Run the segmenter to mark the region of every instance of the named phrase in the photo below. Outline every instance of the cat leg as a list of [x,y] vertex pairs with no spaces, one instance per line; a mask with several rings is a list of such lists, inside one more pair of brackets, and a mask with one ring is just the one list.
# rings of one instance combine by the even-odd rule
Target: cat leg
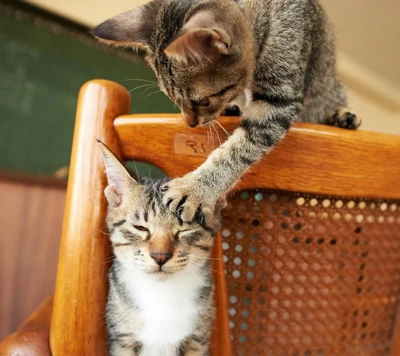
[[117,333],[109,336],[109,356],[138,356],[141,352],[143,347],[141,343],[134,340],[131,334],[121,334]]
[[214,317],[213,297],[213,293],[210,293],[208,297],[206,304],[201,307],[199,307],[201,318],[198,318],[194,327],[194,333],[185,340],[180,346],[180,355],[191,356],[209,356],[210,354],[209,347],[211,334],[212,324]]
[[109,351],[109,355],[112,356],[136,356],[139,354],[137,354],[133,345],[130,345],[122,344],[116,341],[112,342],[110,342]]
[[335,111],[335,113],[329,117],[326,121],[326,124],[332,126],[354,130],[358,128],[361,124],[361,120],[356,114],[346,107],[339,107],[339,109]]
[[202,340],[200,340],[190,339],[185,346],[185,349],[183,355],[186,356],[206,356],[210,355],[209,348],[209,343],[207,338],[204,343],[200,341]]

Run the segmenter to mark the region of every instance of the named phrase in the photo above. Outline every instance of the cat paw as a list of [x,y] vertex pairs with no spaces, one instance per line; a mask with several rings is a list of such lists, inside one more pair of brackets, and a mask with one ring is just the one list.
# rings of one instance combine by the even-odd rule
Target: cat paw
[[214,212],[215,206],[217,201],[212,199],[203,193],[207,191],[206,187],[200,187],[198,182],[191,177],[184,177],[182,178],[177,178],[167,183],[162,187],[163,195],[163,204],[170,210],[176,214],[179,219],[185,222],[189,222],[196,221],[203,226],[208,224],[208,222]]
[[346,107],[342,107],[337,110],[332,116],[327,119],[326,123],[329,125],[347,129],[354,130],[358,128],[361,124],[361,119],[354,113],[347,108]]

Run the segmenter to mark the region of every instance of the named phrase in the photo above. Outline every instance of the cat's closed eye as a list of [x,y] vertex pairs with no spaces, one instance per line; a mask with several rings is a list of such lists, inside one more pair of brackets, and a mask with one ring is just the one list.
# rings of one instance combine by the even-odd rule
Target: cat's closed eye
[[140,225],[133,225],[134,228],[138,230],[143,232],[147,232],[148,234],[149,230],[145,227]]
[[188,230],[183,230],[179,231],[174,235],[174,239],[177,240],[184,237],[190,236],[190,235],[198,233],[198,230],[192,229],[186,229]]
[[192,103],[197,106],[202,106],[206,107],[210,105],[210,102],[208,98],[203,98],[205,99],[196,100],[194,101],[193,99]]

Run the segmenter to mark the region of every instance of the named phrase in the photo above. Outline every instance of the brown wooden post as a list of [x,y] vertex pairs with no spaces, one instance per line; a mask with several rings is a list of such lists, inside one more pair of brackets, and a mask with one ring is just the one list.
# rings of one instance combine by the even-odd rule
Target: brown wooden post
[[214,246],[213,253],[213,275],[215,283],[215,303],[216,311],[211,338],[211,351],[213,356],[231,356],[232,352],[230,335],[228,309],[228,300],[224,269],[223,254],[221,233],[218,233]]
[[68,186],[57,276],[50,336],[50,345],[54,356],[70,355],[82,356],[107,355],[105,316],[105,305],[107,289],[107,275],[110,259],[110,247],[105,225],[106,200],[103,194],[106,182],[100,152],[96,139],[100,139],[121,159],[121,153],[112,122],[117,116],[130,113],[130,95],[121,85],[107,81],[97,80],[86,83],[80,91],[77,110]]
[[397,310],[397,314],[395,322],[393,326],[393,332],[392,336],[391,345],[390,356],[399,356],[400,354],[400,309],[398,305]]

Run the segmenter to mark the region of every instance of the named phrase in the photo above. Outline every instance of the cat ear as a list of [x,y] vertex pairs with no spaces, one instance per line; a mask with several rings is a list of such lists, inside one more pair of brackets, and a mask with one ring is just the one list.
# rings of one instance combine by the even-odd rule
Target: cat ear
[[166,47],[164,51],[167,56],[185,64],[189,64],[204,65],[212,63],[222,55],[228,55],[231,42],[230,38],[224,29],[215,22],[213,14],[209,11],[201,11],[190,18],[188,22],[183,27],[178,36]]
[[161,5],[164,0],[153,0],[153,1],[129,11],[118,15],[104,22],[91,31],[101,42],[117,46],[132,47],[148,51],[153,51],[150,40],[153,32],[158,11]]
[[132,178],[124,166],[107,147],[105,144],[100,141],[98,141],[103,157],[108,181],[108,185],[105,190],[105,193],[108,203],[112,206],[118,207],[122,204],[124,197],[130,195],[139,184]]

